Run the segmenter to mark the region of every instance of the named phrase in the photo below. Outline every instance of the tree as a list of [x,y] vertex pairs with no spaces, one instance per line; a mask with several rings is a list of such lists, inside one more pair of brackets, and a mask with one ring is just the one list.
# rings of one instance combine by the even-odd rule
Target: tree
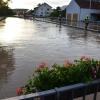
[[0,1],[0,8],[7,6],[8,6],[8,2],[11,0],[5,0],[7,1],[1,0]]
[[55,9],[54,10],[50,15],[52,17],[59,17],[61,13],[61,9],[62,8],[58,7]]
[[58,7],[55,9],[54,10],[50,15],[52,17],[65,17],[66,15],[66,9],[62,10],[60,9],[62,8]]
[[65,18],[66,16],[66,9],[65,9],[61,11],[61,16]]
[[0,16],[5,16],[12,15],[13,14],[12,10],[8,7],[8,4],[10,0],[0,0]]

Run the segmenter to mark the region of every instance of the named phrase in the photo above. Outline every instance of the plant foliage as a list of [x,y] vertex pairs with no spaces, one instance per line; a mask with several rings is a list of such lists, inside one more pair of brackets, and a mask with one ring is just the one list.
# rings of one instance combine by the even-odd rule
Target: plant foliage
[[92,59],[86,57],[82,57],[81,59],[73,61],[75,62],[73,63],[68,62],[70,61],[65,61],[64,65],[61,65],[55,64],[51,67],[49,69],[45,63],[40,64],[40,65],[37,69],[35,73],[32,77],[32,78],[28,80],[27,84],[23,87],[20,89],[22,89],[21,93],[20,91],[16,94],[26,94],[35,92],[40,91],[42,91],[50,89],[57,87],[60,87],[69,85],[73,84],[82,83],[91,82],[93,80],[100,78],[100,61]]

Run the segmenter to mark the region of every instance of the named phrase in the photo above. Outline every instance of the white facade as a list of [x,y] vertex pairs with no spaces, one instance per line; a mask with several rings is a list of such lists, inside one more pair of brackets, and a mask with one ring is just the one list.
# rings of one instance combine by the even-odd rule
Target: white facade
[[[73,0],[72,0],[68,6],[67,5],[66,11],[66,15],[70,14],[71,14],[71,15],[76,13],[77,15],[78,13],[78,20],[80,20],[80,8],[77,3]],[[67,17],[68,16],[66,16],[66,17]],[[71,19],[72,19],[72,18],[71,17]]]
[[35,16],[40,17],[45,17],[49,16],[52,10],[51,7],[52,9],[52,7],[45,3],[42,4],[38,7],[37,8],[35,12]]
[[88,16],[91,18],[91,14],[93,13],[98,14],[100,14],[100,10],[92,9],[81,9],[80,16],[80,20],[84,20],[85,17]]
[[71,18],[69,19],[73,20],[73,13],[75,15],[76,14],[77,15],[77,19],[78,21],[83,20],[87,17],[85,16],[89,16],[91,19],[91,14],[93,13],[97,14],[95,13],[99,14],[98,13],[100,14],[100,10],[92,9],[80,8],[80,7],[75,0],[72,0],[68,6],[67,5],[66,12],[66,18],[68,18],[68,15],[71,15]]

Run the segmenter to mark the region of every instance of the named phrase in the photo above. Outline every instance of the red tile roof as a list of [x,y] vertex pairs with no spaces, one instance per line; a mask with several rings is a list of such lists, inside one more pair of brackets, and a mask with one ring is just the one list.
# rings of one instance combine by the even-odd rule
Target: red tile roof
[[[89,1],[81,0],[75,0],[76,2],[80,7],[81,8],[85,8],[89,9],[90,7],[90,2]],[[91,4],[91,9],[99,9],[100,11],[100,2],[92,1]]]

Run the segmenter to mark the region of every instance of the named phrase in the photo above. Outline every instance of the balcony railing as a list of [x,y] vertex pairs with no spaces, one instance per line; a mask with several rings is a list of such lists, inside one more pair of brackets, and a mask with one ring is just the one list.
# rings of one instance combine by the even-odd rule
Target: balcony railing
[[[59,88],[57,88],[41,92],[34,93],[26,95],[19,96],[11,98],[5,99],[3,100],[74,100],[76,98],[80,97],[81,99],[82,100],[86,100],[86,97],[87,97],[87,95],[93,94],[93,96],[89,99],[87,99],[88,100],[97,100],[97,99],[98,95],[99,96],[99,99],[98,100],[99,100],[100,100],[100,95],[99,95],[98,94],[100,90],[100,79],[98,80],[93,81],[90,83],[81,83],[73,85],[63,87]],[[79,100],[78,98],[77,100]]]

